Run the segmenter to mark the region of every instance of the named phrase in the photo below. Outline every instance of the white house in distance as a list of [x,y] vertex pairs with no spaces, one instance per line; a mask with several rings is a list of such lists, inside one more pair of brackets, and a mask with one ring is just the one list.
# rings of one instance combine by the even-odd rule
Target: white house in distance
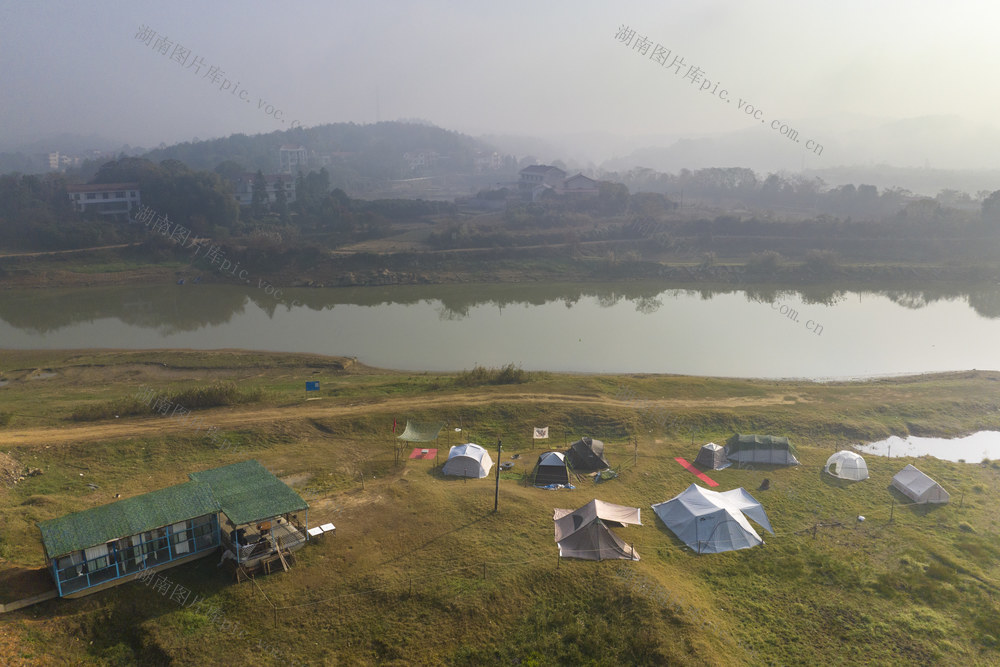
[[75,208],[82,213],[94,211],[103,215],[121,215],[127,218],[133,208],[137,208],[141,205],[139,183],[109,183],[107,184],[75,185],[67,185],[67,192]]
[[545,192],[549,191],[563,195],[598,195],[598,182],[579,173],[566,179],[566,172],[554,166],[546,165],[533,165],[523,169],[519,172],[518,191],[526,198],[530,197],[532,201],[536,200]]
[[537,197],[537,193],[547,188],[555,189],[561,185],[566,176],[566,172],[554,166],[548,165],[532,165],[522,169],[519,173],[518,189],[523,194],[531,193],[533,199]]
[[[266,186],[267,203],[275,203],[278,190],[284,190],[286,198],[286,203],[292,203],[296,198],[295,179],[285,174],[263,175]],[[245,173],[231,181],[234,187],[234,195],[240,206],[248,206],[252,204],[254,185],[257,176],[252,173]]]
[[308,156],[307,151],[302,145],[296,144],[284,144],[279,149],[279,172],[283,174],[288,174],[293,175],[306,169]]
[[594,195],[598,195],[598,182],[579,173],[578,174],[564,180],[560,188],[556,190],[562,194],[573,194]]

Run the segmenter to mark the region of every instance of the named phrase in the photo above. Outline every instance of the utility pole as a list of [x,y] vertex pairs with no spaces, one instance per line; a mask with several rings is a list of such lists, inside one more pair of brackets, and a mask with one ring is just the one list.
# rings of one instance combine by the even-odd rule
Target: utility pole
[[495,493],[494,514],[498,511],[499,480],[500,465],[502,442],[498,436],[497,449],[497,460],[495,464],[496,467],[495,472]]

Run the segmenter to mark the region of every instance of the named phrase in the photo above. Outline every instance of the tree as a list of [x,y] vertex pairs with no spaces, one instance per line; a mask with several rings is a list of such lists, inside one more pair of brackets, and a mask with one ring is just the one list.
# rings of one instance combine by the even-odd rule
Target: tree
[[268,201],[267,186],[266,180],[261,170],[258,170],[253,180],[251,202],[251,211],[254,218],[260,219],[266,211]]
[[232,180],[238,178],[246,173],[246,169],[238,163],[232,160],[227,160],[217,165],[214,172],[223,178]]
[[1000,190],[996,190],[989,194],[983,201],[981,211],[984,222],[991,224],[1000,223]]
[[276,185],[275,200],[273,210],[280,218],[283,223],[287,223],[288,217],[288,211],[287,196],[285,190],[285,183],[283,179],[279,179]]

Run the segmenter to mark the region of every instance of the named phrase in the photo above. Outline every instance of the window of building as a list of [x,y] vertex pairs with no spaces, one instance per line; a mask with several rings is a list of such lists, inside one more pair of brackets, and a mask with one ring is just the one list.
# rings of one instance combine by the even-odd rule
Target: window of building
[[109,193],[105,192],[106,193],[102,193],[102,198],[106,200],[107,199],[109,199]]
[[92,200],[96,199],[96,193],[87,193],[86,195],[86,199],[88,200]]

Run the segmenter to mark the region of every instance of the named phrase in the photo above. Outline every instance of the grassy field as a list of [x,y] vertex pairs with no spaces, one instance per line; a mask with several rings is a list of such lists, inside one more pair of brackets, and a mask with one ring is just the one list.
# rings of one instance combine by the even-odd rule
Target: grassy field
[[[867,457],[872,479],[845,486],[821,474],[822,464],[836,450],[892,434],[955,435],[1000,426],[1000,373],[973,372],[848,383],[820,383],[628,375],[510,374],[517,384],[492,384],[498,373],[416,374],[371,369],[341,358],[231,351],[3,352],[0,386],[0,451],[41,473],[0,489],[0,602],[9,602],[51,587],[35,522],[187,480],[187,473],[253,457],[284,479],[310,502],[309,525],[332,521],[338,530],[301,550],[291,571],[236,585],[208,558],[165,572],[204,603],[187,607],[135,581],[77,600],[54,600],[0,616],[0,654],[6,664],[280,664],[598,664],[995,664],[1000,661],[998,465]],[[697,557],[667,530],[648,507],[674,496],[695,481],[672,457],[694,458],[703,442],[721,442],[736,431],[787,435],[797,447],[801,467],[710,472],[723,490],[743,486],[762,502],[776,533],[761,548]],[[615,530],[638,551],[641,561],[559,561],[553,539],[552,508],[577,508],[594,498],[642,508],[643,525]],[[494,482],[442,478],[433,461],[394,462],[393,419],[401,430],[407,419],[442,421],[441,463],[450,445],[472,440],[493,450],[501,437],[504,461],[519,456],[500,479],[499,512],[493,513]],[[525,480],[541,450],[561,448],[584,434],[602,439],[620,478],[596,484],[585,478],[572,490],[533,489]],[[203,420],[201,430],[165,416],[104,414],[145,388],[176,399],[230,381],[239,388],[237,400],[191,411]],[[907,505],[887,489],[891,475],[912,461],[952,492],[952,503],[931,509]],[[531,441],[532,426],[550,426],[550,441]],[[235,445],[223,449],[207,435],[209,427]],[[320,380],[322,389],[306,397],[304,381]]]

